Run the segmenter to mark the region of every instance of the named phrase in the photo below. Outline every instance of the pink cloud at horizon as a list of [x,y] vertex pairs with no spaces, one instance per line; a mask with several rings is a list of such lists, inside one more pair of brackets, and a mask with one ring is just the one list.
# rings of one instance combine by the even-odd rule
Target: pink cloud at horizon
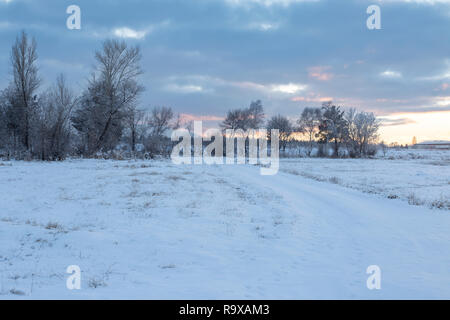
[[180,119],[182,122],[199,121],[223,121],[225,117],[221,117],[212,115],[198,115],[182,113],[181,115],[180,113]]
[[315,66],[317,67],[312,67],[308,69],[309,74],[308,72],[309,77],[313,78],[320,81],[330,81],[334,76],[334,74],[329,72],[324,72],[332,67],[326,66]]

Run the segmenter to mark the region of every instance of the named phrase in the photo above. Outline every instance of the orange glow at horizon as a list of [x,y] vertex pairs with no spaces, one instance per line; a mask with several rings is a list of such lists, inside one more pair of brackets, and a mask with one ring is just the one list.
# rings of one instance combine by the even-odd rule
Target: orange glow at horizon
[[386,143],[397,142],[401,144],[411,144],[413,137],[416,137],[418,142],[421,142],[431,140],[450,140],[450,111],[440,111],[438,112],[414,113],[404,113],[391,115],[382,117],[384,119],[395,121],[408,120],[403,124],[387,126],[382,126],[380,129],[380,141],[382,140],[386,142]]

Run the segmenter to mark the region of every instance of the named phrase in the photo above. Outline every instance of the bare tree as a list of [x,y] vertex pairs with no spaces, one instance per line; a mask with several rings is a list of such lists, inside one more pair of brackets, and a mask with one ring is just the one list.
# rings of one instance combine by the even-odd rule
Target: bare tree
[[137,109],[135,105],[131,105],[127,110],[125,118],[125,121],[127,125],[130,132],[130,144],[133,155],[135,155],[136,151],[136,146],[139,135],[139,129],[144,119],[144,113],[141,109]]
[[191,136],[195,135],[194,134],[194,121],[192,120],[185,122],[183,125],[184,128],[188,131]]
[[379,146],[381,149],[383,153],[383,157],[387,157],[386,156],[388,149],[388,145],[384,142],[386,141],[381,141],[379,145]]
[[0,97],[0,148],[3,154],[8,158],[17,155],[17,151],[24,148],[21,128],[22,128],[21,118],[23,118],[21,113],[19,113],[21,104],[16,94],[16,90],[11,83],[9,87],[2,91]]
[[172,125],[172,129],[175,130],[176,130],[182,127],[183,123],[183,120],[181,114],[178,113],[176,116],[176,117]]
[[250,107],[242,109],[236,109],[228,111],[227,115],[225,119],[221,124],[222,130],[233,129],[235,130],[240,129],[244,130],[251,129],[258,129],[263,125],[264,121],[264,113],[262,104],[260,100],[258,100],[251,103]]
[[246,130],[248,127],[248,119],[246,114],[243,110],[239,109],[234,109],[236,110],[232,110],[228,111],[227,115],[223,122],[221,124],[223,131],[230,129],[235,130],[239,129]]
[[39,111],[37,114],[38,121],[36,121],[38,132],[37,136],[38,138],[37,145],[39,145],[40,158],[43,160],[63,160],[69,151],[71,130],[70,118],[77,101],[73,93],[68,87],[64,75],[59,75],[54,86],[44,94],[42,96],[39,102]]
[[0,93],[0,158],[3,157],[10,158],[11,149],[8,128],[7,112],[8,110],[8,102],[6,98],[5,92]]
[[146,122],[147,125],[150,130],[150,135],[162,136],[165,132],[171,128],[171,122],[174,115],[172,109],[169,107],[156,107],[152,109],[152,110],[149,116],[147,117]]
[[262,103],[261,100],[257,100],[252,102],[247,110],[248,118],[248,128],[253,129],[257,129],[261,128],[264,122],[264,118],[265,116]]
[[31,149],[30,128],[31,115],[33,111],[32,108],[35,107],[36,98],[35,94],[41,82],[38,76],[38,69],[36,65],[37,58],[36,43],[34,38],[30,41],[26,33],[22,32],[20,36],[16,38],[16,41],[11,50],[11,62],[13,73],[13,86],[15,94],[20,104],[16,106],[16,111],[20,120],[21,126],[20,130],[23,139],[23,143],[28,153]]
[[368,149],[369,144],[375,143],[378,137],[378,132],[380,123],[373,113],[361,112],[357,112],[356,109],[349,109],[345,114],[345,119],[347,123],[347,129],[346,131],[348,144],[354,156],[358,156],[367,155]]
[[141,55],[138,47],[128,48],[125,42],[121,42],[114,40],[108,40],[103,43],[103,52],[96,52],[95,57],[99,64],[99,68],[100,80],[104,87],[108,112],[103,128],[97,142],[97,148],[100,148],[106,134],[109,129],[114,116],[121,112],[125,108],[131,104],[134,104],[139,95],[143,90],[142,86],[138,85],[136,79],[142,72],[140,65]]
[[332,105],[331,101],[323,104],[322,109],[323,110],[321,122],[319,126],[319,134],[320,142],[323,143],[334,142],[334,155],[336,158],[339,154],[339,148],[341,143],[345,141],[346,133],[346,122],[344,118],[344,111],[338,106]]
[[318,131],[320,122],[321,121],[322,113],[320,108],[312,108],[306,107],[303,111],[300,118],[297,122],[299,126],[299,131],[307,134],[308,138],[309,145],[307,154],[310,156],[312,151],[314,138]]
[[290,121],[287,117],[280,115],[276,115],[278,116],[273,116],[268,122],[267,126],[269,138],[270,138],[270,130],[273,129],[278,129],[279,131],[279,136],[280,140],[279,144],[281,149],[285,151],[287,144],[290,140],[290,135],[294,132],[294,128]]
[[148,133],[145,139],[145,146],[151,157],[157,154],[162,155],[168,154],[169,151],[168,148],[171,143],[170,139],[165,135],[167,131],[175,127],[178,123],[171,123],[174,117],[174,113],[170,107],[156,107],[151,110],[149,115],[145,118],[144,122],[148,129]]
[[102,51],[96,52],[95,56],[97,63],[97,67],[89,83],[88,89],[84,93],[80,108],[73,119],[75,128],[81,133],[85,135],[84,140],[88,142],[88,152],[91,153],[101,150],[106,150],[114,148],[120,140],[124,124],[124,119],[131,106],[135,106],[143,88],[137,81],[138,77],[142,72],[140,65],[141,55],[138,47],[128,47],[125,42],[121,42],[116,40],[108,40],[103,43]]

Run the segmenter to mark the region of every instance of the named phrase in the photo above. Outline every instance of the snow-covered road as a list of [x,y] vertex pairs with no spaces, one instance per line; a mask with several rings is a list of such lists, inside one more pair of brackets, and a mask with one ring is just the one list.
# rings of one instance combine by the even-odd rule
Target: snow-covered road
[[[256,166],[176,166],[168,162],[121,162],[88,160],[59,163],[14,163],[0,167],[0,298],[65,298],[251,299],[408,298],[450,298],[450,215],[445,211],[412,206],[400,200],[392,200],[282,172],[274,176],[261,176]],[[66,288],[66,267],[77,264],[82,270],[82,289],[71,291]],[[370,264],[381,267],[381,290],[368,290],[366,269]]]
[[[301,297],[326,298],[428,298],[450,297],[450,215],[446,212],[441,212],[420,208],[347,189],[330,184],[308,180],[298,176],[280,173],[274,176],[260,176],[254,171],[242,167],[232,169],[229,173],[251,185],[266,188],[281,196],[289,211],[295,214],[298,218],[290,247],[296,248],[295,256],[303,262],[298,268],[298,283],[304,283],[303,289],[308,294]],[[366,287],[366,270],[369,265],[378,265],[382,272],[382,288],[379,292],[369,291]]]

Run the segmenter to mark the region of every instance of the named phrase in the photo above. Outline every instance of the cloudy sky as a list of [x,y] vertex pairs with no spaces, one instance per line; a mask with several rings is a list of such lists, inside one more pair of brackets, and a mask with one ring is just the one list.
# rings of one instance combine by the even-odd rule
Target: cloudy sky
[[[247,106],[252,100],[261,99],[269,116],[280,113],[296,118],[305,106],[320,106],[323,101],[332,100],[337,104],[374,112],[385,119],[383,140],[409,143],[415,134],[419,141],[434,139],[450,139],[450,0],[225,0],[78,0],[0,0],[0,87],[5,87],[10,80],[9,57],[10,48],[20,30],[25,30],[37,39],[40,71],[47,87],[60,72],[65,73],[75,90],[82,91],[94,63],[93,54],[106,38],[121,38],[142,48],[145,75],[141,79],[147,89],[140,102],[144,108],[161,105],[170,106],[187,118],[219,121],[229,109]],[[81,8],[81,30],[68,30],[66,26],[66,8],[74,3]],[[368,30],[366,9],[372,3],[381,7],[381,30]]]

